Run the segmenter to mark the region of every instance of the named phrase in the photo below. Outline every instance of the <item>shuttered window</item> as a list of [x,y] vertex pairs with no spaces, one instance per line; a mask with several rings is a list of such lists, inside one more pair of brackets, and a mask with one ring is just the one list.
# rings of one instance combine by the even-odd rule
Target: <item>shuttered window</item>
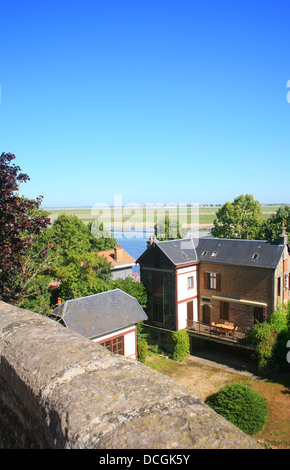
[[220,291],[221,289],[221,275],[218,273],[211,272],[207,273],[204,273],[204,285],[205,289]]
[[152,277],[153,283],[153,293],[156,294],[163,294],[163,277],[161,273],[153,273],[153,279]]
[[220,301],[220,318],[224,320],[229,320],[229,302]]

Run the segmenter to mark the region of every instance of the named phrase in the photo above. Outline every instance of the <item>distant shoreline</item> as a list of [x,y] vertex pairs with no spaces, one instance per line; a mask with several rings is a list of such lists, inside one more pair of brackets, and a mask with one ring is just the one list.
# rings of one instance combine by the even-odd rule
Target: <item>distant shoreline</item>
[[[179,217],[182,226],[189,230],[210,230],[214,225],[214,221],[217,211],[221,205],[204,205],[200,206],[192,204],[176,206],[170,205],[150,205],[132,205],[130,206],[95,206],[48,208],[43,209],[49,214],[52,224],[60,214],[75,215],[86,224],[94,220],[99,217],[104,226],[107,230],[120,228],[121,230],[125,228],[130,229],[153,230],[156,222],[156,217],[168,213],[173,218]],[[266,219],[272,214],[274,214],[281,205],[267,204],[260,204],[263,218]]]

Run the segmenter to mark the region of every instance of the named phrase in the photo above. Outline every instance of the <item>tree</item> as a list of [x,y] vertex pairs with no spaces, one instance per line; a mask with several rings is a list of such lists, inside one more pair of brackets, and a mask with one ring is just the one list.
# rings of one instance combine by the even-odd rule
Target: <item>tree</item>
[[270,240],[277,240],[281,232],[281,227],[285,227],[287,235],[290,239],[290,206],[280,206],[274,215],[273,213],[263,224],[261,230],[261,239]]
[[122,290],[128,294],[136,298],[136,299],[142,308],[145,309],[146,307],[147,299],[147,295],[146,290],[144,286],[141,282],[137,282],[132,279],[133,278],[127,277],[124,279],[120,278],[110,282],[111,287],[109,288],[113,289],[118,288]]
[[112,236],[110,232],[104,229],[103,223],[100,223],[97,218],[93,222],[89,222],[88,228],[92,236],[91,241],[92,250],[97,251],[95,252],[109,250],[115,248],[117,244],[117,239]]
[[15,304],[20,300],[26,287],[28,281],[32,274],[30,269],[24,264],[24,260],[31,248],[35,242],[36,238],[50,224],[50,219],[40,209],[42,198],[41,196],[34,200],[27,199],[19,196],[19,188],[21,183],[25,183],[30,179],[28,175],[21,172],[20,167],[12,163],[15,158],[14,154],[6,153],[2,153],[0,159],[0,298],[4,301]]
[[248,239],[246,238],[253,239],[259,238],[259,236],[263,220],[259,203],[254,199],[252,195],[241,195],[236,197],[233,202],[226,202],[216,213],[216,218],[214,221],[214,226],[211,231],[213,236],[219,238]]
[[[110,282],[110,288],[113,289],[118,288],[122,290],[128,294],[136,298],[142,308],[146,310],[147,298],[147,294],[146,290],[144,286],[141,282],[135,282],[132,278],[128,277],[124,279],[120,278]],[[143,326],[143,322],[139,322],[137,325],[137,343],[142,342],[147,342],[148,334],[144,332]]]
[[154,229],[155,237],[160,241],[178,239],[185,238],[187,231],[184,227],[180,226],[180,223],[178,217],[177,219],[173,218],[166,214],[163,219],[154,225]]
[[102,291],[109,290],[109,283],[111,276],[110,265],[104,257],[99,257],[93,250],[93,244],[94,240],[89,229],[78,217],[64,214],[61,214],[54,223],[49,235],[49,241],[54,251],[53,260],[50,269],[51,276],[60,283],[58,293],[62,301],[94,294]]

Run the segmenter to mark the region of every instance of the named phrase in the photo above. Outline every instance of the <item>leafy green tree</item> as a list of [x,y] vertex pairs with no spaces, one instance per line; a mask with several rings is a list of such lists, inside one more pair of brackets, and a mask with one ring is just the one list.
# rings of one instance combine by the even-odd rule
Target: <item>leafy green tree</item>
[[184,238],[187,234],[187,230],[181,226],[178,218],[172,218],[167,214],[164,218],[154,225],[154,229],[155,237],[160,241],[178,239]]
[[285,206],[280,206],[276,212],[276,213],[271,215],[263,224],[261,228],[261,239],[270,240],[277,240],[281,232],[281,227],[285,227],[287,235],[290,240],[290,206]]
[[61,214],[54,223],[49,235],[50,243],[54,250],[53,261],[50,267],[50,272],[53,278],[57,280],[60,284],[58,293],[62,301],[94,294],[109,289],[108,284],[111,278],[110,266],[104,257],[99,257],[93,251],[93,238],[89,229],[78,217]]
[[213,236],[219,238],[246,239],[255,239],[259,238],[261,227],[263,221],[261,213],[261,209],[258,201],[254,200],[253,195],[241,195],[236,197],[233,202],[227,202],[217,211],[215,220],[214,221],[214,226],[211,231]]
[[132,279],[133,278],[127,277],[124,279],[120,278],[110,282],[110,288],[113,289],[118,288],[122,290],[128,294],[136,298],[142,308],[145,309],[146,307],[147,299],[147,295],[146,290],[144,286],[141,282],[137,282]]
[[91,245],[93,238],[88,228],[77,216],[71,215],[61,214],[55,221],[52,227],[50,237],[50,242],[58,245],[59,256],[69,257],[72,253],[86,253],[91,251]]
[[109,289],[109,285],[108,285],[111,275],[110,267],[106,260],[91,253],[82,254],[76,253],[63,258],[61,264],[56,264],[52,267],[51,272],[54,278],[60,282],[58,293],[62,301],[68,300],[73,298],[77,298],[95,294]]
[[[147,298],[147,294],[146,290],[144,286],[141,282],[135,282],[132,278],[128,277],[124,279],[117,279],[109,283],[111,289],[119,288],[130,295],[136,298],[142,308],[146,310]],[[148,334],[144,333],[143,322],[138,322],[137,325],[137,343],[142,342],[147,342]]]
[[117,240],[111,234],[108,230],[104,229],[103,223],[99,223],[98,219],[96,219],[92,222],[89,222],[88,226],[88,230],[89,230],[92,236],[91,240],[91,244],[92,250],[96,252],[109,250],[115,248],[117,244]]

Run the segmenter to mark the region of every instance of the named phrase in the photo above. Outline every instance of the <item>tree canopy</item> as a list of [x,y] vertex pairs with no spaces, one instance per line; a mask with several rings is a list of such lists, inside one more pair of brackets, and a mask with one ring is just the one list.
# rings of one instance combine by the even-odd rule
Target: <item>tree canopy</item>
[[217,211],[215,220],[214,221],[214,226],[211,231],[211,232],[214,237],[221,238],[255,239],[259,237],[263,221],[259,202],[255,200],[253,196],[247,194],[245,195],[241,195],[235,198],[233,202],[227,202]]
[[264,223],[262,229],[261,238],[268,240],[277,240],[281,232],[281,228],[284,227],[288,236],[288,239],[290,239],[290,206],[280,206],[277,211],[268,218]]
[[[40,205],[42,200],[42,196],[32,200],[19,196],[20,185],[28,181],[30,176],[21,172],[21,168],[11,162],[15,159],[15,155],[10,153],[2,153],[0,159],[0,298],[6,302],[15,303],[20,299],[32,274],[30,267],[32,263],[28,263],[29,255],[34,244],[37,236],[43,233],[44,229],[49,225],[50,221],[45,212],[40,210]],[[45,253],[42,249],[39,255],[40,259],[45,258]]]
[[154,225],[154,229],[155,237],[160,241],[178,239],[184,238],[188,230],[181,226],[178,218],[173,218],[166,214],[163,219]]

